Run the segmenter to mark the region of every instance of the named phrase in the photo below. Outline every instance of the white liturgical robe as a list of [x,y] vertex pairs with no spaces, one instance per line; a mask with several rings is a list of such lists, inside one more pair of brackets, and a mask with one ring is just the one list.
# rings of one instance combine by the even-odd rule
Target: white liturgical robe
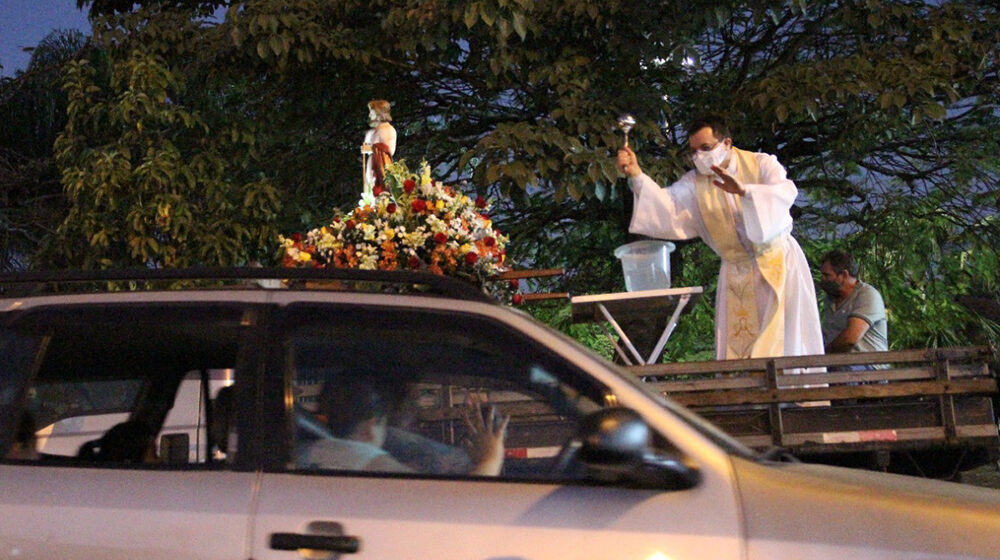
[[[716,298],[716,354],[718,359],[793,355],[822,354],[824,350],[814,285],[808,263],[797,241],[791,236],[792,218],[789,212],[798,190],[775,157],[768,154],[744,152],[733,148],[727,172],[739,180],[746,192],[743,196],[726,193],[692,169],[669,188],[662,188],[644,173],[629,180],[635,200],[630,232],[650,237],[674,240],[702,238],[722,259]],[[711,217],[704,215],[708,211],[715,212]]]

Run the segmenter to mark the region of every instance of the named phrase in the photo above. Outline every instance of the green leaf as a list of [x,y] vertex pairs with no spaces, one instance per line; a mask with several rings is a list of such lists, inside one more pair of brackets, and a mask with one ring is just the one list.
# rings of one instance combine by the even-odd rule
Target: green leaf
[[470,29],[476,24],[479,18],[479,2],[474,2],[466,5],[464,16],[464,22],[467,28]]
[[527,32],[524,13],[519,12],[514,12],[512,15],[512,24],[515,31],[522,40],[524,40]]
[[788,115],[788,106],[784,104],[780,104],[775,107],[775,113],[777,118],[779,122],[786,122]]
[[946,108],[939,104],[935,103],[929,103],[922,106],[922,109],[929,119],[944,120],[947,116],[947,112]]
[[496,8],[492,3],[480,3],[480,8],[479,10],[481,19],[488,27],[492,27],[496,21],[498,16]]

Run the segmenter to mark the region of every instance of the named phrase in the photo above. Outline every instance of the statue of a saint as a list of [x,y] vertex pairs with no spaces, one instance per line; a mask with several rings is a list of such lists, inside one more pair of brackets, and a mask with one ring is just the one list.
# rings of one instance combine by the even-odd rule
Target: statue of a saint
[[370,128],[366,133],[361,149],[364,171],[364,194],[367,198],[372,195],[372,190],[375,185],[383,186],[385,166],[392,162],[392,157],[395,151],[397,135],[395,128],[391,125],[390,104],[387,100],[373,100],[368,103]]

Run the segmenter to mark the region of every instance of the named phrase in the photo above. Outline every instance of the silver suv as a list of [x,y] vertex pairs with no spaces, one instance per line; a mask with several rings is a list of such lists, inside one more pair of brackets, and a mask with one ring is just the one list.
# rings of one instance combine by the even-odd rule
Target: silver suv
[[762,459],[712,426],[575,343],[524,314],[495,304],[461,281],[412,273],[243,269],[235,270],[38,274],[4,278],[0,309],[0,452],[0,551],[12,558],[253,558],[257,559],[334,558],[344,553],[373,558],[547,559],[996,558],[1000,545],[1000,492],[908,477]]

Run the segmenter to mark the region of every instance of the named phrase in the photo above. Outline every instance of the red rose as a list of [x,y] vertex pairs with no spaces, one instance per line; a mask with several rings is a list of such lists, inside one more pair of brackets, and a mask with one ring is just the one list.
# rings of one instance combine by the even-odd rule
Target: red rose
[[475,264],[479,257],[475,252],[468,252],[465,256],[465,260],[469,265]]
[[495,238],[491,236],[488,236],[484,238],[483,242],[486,247],[490,247],[495,246],[496,242]]
[[443,244],[447,242],[448,241],[448,237],[445,233],[441,232],[435,234],[433,238],[435,242],[439,244]]
[[403,186],[404,190],[407,194],[412,193],[416,186],[416,182],[411,179],[404,180]]
[[523,297],[522,295],[518,293],[519,294],[514,294],[512,297],[512,303],[515,305],[519,305],[523,303]]
[[333,218],[333,222],[336,223],[340,223],[341,219],[339,216],[337,216]]
[[386,206],[386,212],[390,214],[394,214],[397,209],[397,207],[395,203],[391,203]]
[[351,230],[355,228],[356,224],[354,220],[353,219],[349,219],[345,224],[345,230]]
[[385,190],[382,186],[378,185],[374,186],[373,191],[372,191],[374,196],[377,197],[382,194]]
[[411,202],[411,207],[414,212],[424,212],[426,209],[426,202],[422,199],[416,199]]
[[298,243],[302,241],[302,237],[301,234],[297,233],[293,233],[290,238],[293,242]]
[[413,269],[417,269],[419,268],[421,263],[420,259],[416,256],[411,255],[408,260],[408,266]]
[[477,198],[475,202],[476,207],[481,208],[485,208],[486,206],[486,200],[481,196],[477,196]]
[[519,288],[519,280],[516,278],[509,280],[509,285],[511,289],[516,290]]

